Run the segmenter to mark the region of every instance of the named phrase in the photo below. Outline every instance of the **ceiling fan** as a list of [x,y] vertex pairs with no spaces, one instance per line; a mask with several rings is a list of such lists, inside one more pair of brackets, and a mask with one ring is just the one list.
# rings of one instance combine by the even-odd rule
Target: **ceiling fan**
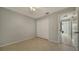
[[31,11],[35,12],[36,11],[38,7],[29,7]]
[[36,11],[36,8],[32,7],[30,7],[31,12],[32,11]]

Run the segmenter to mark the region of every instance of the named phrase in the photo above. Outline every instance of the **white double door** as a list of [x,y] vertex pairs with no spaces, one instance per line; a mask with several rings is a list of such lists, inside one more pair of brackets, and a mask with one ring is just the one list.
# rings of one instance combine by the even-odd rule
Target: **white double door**
[[68,45],[73,45],[71,46],[77,47],[78,43],[78,33],[79,35],[78,26],[78,20],[75,18],[69,18],[71,19],[63,20],[59,23],[62,23],[60,25],[61,31],[60,29],[61,37],[61,42]]
[[71,32],[71,24],[70,20],[65,20],[61,21],[61,29],[62,27],[61,31],[62,43],[70,45],[72,45],[72,42],[71,35],[72,37]]

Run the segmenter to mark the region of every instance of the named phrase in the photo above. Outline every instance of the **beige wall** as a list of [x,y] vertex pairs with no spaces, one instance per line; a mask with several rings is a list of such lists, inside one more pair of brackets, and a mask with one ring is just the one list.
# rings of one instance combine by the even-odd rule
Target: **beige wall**
[[0,46],[6,45],[6,44],[10,43],[17,42],[21,41],[25,39],[25,40],[30,39],[35,37],[35,20],[34,20],[30,18],[17,13],[6,9],[4,8],[0,8]]
[[37,37],[40,37],[45,39],[49,39],[49,25],[48,27],[49,23],[49,19],[47,18],[44,18],[37,20],[37,25],[36,23],[37,27]]
[[49,23],[49,41],[58,42],[58,15],[56,14],[54,14],[50,16]]

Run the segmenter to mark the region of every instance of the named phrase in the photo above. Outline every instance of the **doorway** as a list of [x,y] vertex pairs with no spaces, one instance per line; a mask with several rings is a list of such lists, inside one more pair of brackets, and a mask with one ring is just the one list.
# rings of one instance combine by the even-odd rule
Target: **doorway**
[[79,34],[78,25],[78,21],[77,14],[76,13],[72,13],[68,15],[67,14],[64,18],[60,18],[60,27],[59,25],[60,29],[59,27],[60,31],[59,29],[60,36],[59,40],[60,38],[60,43],[65,44],[71,46],[73,46],[77,51],[78,45],[78,32]]
[[70,19],[66,19],[68,20],[62,20],[61,23],[61,36],[62,40],[61,40],[63,44],[72,45],[72,37],[71,32],[72,30],[71,29],[72,25],[71,27],[71,23]]

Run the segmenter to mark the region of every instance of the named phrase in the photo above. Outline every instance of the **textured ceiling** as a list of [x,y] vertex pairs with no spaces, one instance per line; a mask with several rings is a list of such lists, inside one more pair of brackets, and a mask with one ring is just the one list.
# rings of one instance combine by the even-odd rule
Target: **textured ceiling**
[[11,10],[22,14],[30,17],[34,19],[36,19],[46,16],[46,15],[51,14],[60,10],[67,8],[68,7],[36,7],[36,11],[31,11],[29,7],[4,7]]

